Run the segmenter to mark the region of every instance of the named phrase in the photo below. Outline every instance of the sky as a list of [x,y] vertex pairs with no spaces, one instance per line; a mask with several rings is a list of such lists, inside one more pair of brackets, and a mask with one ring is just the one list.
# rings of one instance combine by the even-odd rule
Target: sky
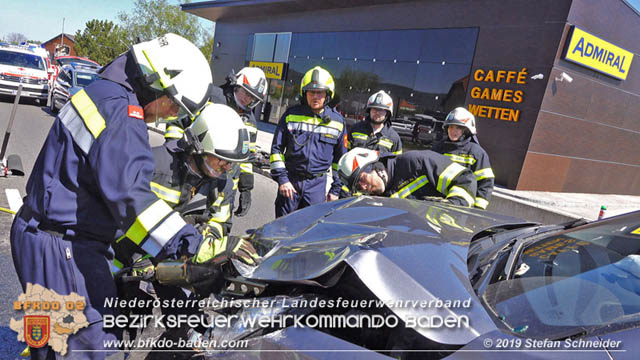
[[[135,0],[0,0],[0,38],[6,37],[10,33],[15,32],[24,34],[30,40],[45,42],[62,32],[63,20],[64,19],[64,33],[75,35],[77,30],[84,30],[86,22],[93,19],[104,20],[112,20],[115,24],[119,22],[117,16],[119,12],[131,13]],[[200,18],[200,22],[207,30],[212,28],[213,22]],[[637,9],[640,9],[640,0],[625,0]],[[172,4],[178,4],[186,1],[168,0]],[[202,0],[193,0],[197,2]]]
[[[0,38],[4,38],[10,33],[14,32],[23,34],[30,40],[45,42],[61,33],[64,19],[64,33],[75,35],[77,30],[84,30],[86,22],[93,19],[108,20],[119,23],[117,16],[119,12],[131,13],[134,7],[134,0],[0,0]],[[201,18],[200,22],[207,30],[213,26],[213,22]],[[179,0],[169,0],[170,4],[180,4]]]

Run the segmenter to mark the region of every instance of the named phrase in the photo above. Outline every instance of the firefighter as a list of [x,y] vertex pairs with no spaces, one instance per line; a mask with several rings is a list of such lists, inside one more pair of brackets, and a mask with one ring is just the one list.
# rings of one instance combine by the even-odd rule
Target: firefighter
[[[268,88],[266,77],[263,71],[259,68],[245,67],[237,73],[229,75],[225,84],[220,87],[211,87],[211,102],[228,105],[234,109],[240,116],[249,129],[250,143],[250,150],[253,155],[256,151],[257,124],[253,109],[260,103],[265,101]],[[236,189],[240,191],[239,199],[240,203],[235,213],[236,216],[243,216],[247,214],[251,205],[251,192],[254,186],[253,166],[249,161],[235,166],[229,174],[229,181],[233,180],[234,193],[231,202],[232,207]],[[190,124],[188,118],[168,123],[165,135],[166,140],[179,139],[183,136],[183,129]]]
[[[277,218],[307,206],[337,199],[341,188],[341,183],[337,173],[337,162],[346,151],[346,135],[343,117],[326,105],[334,95],[335,89],[334,81],[329,72],[317,65],[308,71],[302,79],[300,87],[301,104],[287,109],[281,118],[274,134],[270,157],[272,177],[280,184],[274,207]],[[326,190],[329,168],[333,168],[333,180],[328,195]]]
[[477,182],[477,191],[474,204],[475,208],[485,209],[488,207],[491,197],[494,184],[495,176],[491,167],[488,154],[484,150],[477,141],[476,134],[477,134],[474,115],[464,108],[458,107],[448,114],[443,125],[448,137],[439,142],[434,145],[433,150],[448,157],[453,161],[469,168],[475,175]]
[[391,125],[391,117],[393,113],[393,100],[388,94],[381,90],[369,97],[366,108],[367,116],[365,120],[357,123],[350,130],[348,136],[348,150],[358,147],[376,150],[382,154],[387,153],[398,155],[402,153],[402,143],[400,137]]
[[393,198],[408,198],[421,199],[427,197],[440,197],[453,204],[466,207],[473,206],[476,189],[476,181],[471,170],[453,162],[449,158],[429,150],[415,151],[410,151],[398,156],[387,155],[381,157],[377,151],[361,148],[356,148],[351,150],[340,159],[338,172],[343,181],[350,189],[359,191],[366,194],[387,196]]
[[[230,106],[237,111],[249,129],[250,141],[250,151],[254,156],[256,152],[256,144],[258,131],[257,124],[253,109],[259,104],[265,102],[268,89],[266,77],[262,69],[253,67],[246,67],[229,77],[227,83],[221,86],[226,104]],[[231,175],[234,182],[238,184],[239,198],[239,205],[234,215],[239,216],[243,216],[247,214],[251,205],[251,192],[254,187],[254,182],[253,165],[249,162],[245,162],[236,167]]]
[[[151,190],[177,212],[184,214],[198,210],[193,214],[184,216],[185,221],[200,228],[207,241],[201,244],[212,245],[215,251],[197,255],[212,258],[224,252],[254,266],[256,257],[255,250],[249,254],[241,249],[252,249],[251,245],[245,246],[244,241],[239,238],[228,235],[230,228],[230,200],[234,194],[225,177],[235,163],[240,163],[249,157],[250,150],[249,131],[235,111],[226,105],[209,103],[200,113],[191,126],[185,131],[186,135],[179,140],[168,141],[162,146],[152,148],[155,164],[155,169],[150,182]],[[131,265],[131,252],[137,252],[137,248],[129,246],[128,248],[117,246],[116,259],[126,265]],[[200,199],[205,199],[205,208],[201,209],[199,205]],[[211,259],[201,259],[197,262],[204,262]]]
[[[228,235],[230,228],[230,199],[233,194],[230,187],[224,187],[229,182],[223,181],[233,164],[246,160],[249,155],[249,133],[247,128],[234,110],[225,105],[209,103],[200,113],[191,126],[186,129],[184,137],[179,140],[168,141],[162,146],[152,148],[155,164],[155,168],[150,184],[152,191],[176,211],[182,214],[185,220],[199,229],[206,241],[202,241],[194,262],[205,263],[218,256],[234,257],[250,265],[255,265],[258,258],[256,251],[250,243],[241,238]],[[114,272],[124,268],[131,268],[134,275],[150,280],[154,269],[153,261],[137,247],[131,246],[129,242],[119,241],[115,247]],[[185,293],[175,286],[164,285],[154,280],[152,296],[148,296],[150,287],[142,285],[138,282],[118,282],[119,297],[123,299],[151,299],[155,296],[162,300],[180,299],[187,300]],[[201,279],[203,283],[196,292],[198,296],[208,296],[223,279]],[[187,315],[198,314],[198,307],[186,306],[178,308],[161,308],[163,314],[182,314]],[[134,314],[149,314],[153,311],[148,308],[132,308],[127,310]],[[175,336],[183,330],[165,332],[163,336]],[[130,331],[130,337],[135,337],[135,331]]]
[[[84,313],[90,325],[68,338],[68,349],[75,357],[105,358],[106,352],[72,352],[76,350],[102,350],[109,340],[116,340],[122,332],[118,329],[102,329],[102,319],[104,315],[117,313],[116,309],[103,307],[105,298],[117,296],[108,261],[112,259],[111,245],[119,238],[125,238],[158,259],[195,255],[203,236],[152,192],[149,185],[154,168],[154,163],[145,122],[177,116],[179,110],[189,114],[197,113],[208,99],[211,74],[208,62],[196,46],[180,36],[169,33],[149,41],[138,43],[101,70],[101,78],[74,95],[62,109],[55,120],[35,163],[27,184],[23,207],[16,216],[10,234],[12,256],[18,277],[24,290],[28,283],[39,284],[62,295],[74,292],[85,298],[86,306]],[[32,358],[54,358],[53,350],[49,346],[31,350]]]
[[[348,138],[347,149],[349,150],[358,147],[376,150],[382,154],[389,153],[397,155],[402,154],[402,142],[400,137],[391,125],[391,117],[393,113],[393,101],[391,97],[382,90],[369,97],[366,110],[367,115],[366,119],[355,124],[348,133]],[[357,192],[351,192],[344,183],[339,196],[342,198],[354,195],[361,195]]]

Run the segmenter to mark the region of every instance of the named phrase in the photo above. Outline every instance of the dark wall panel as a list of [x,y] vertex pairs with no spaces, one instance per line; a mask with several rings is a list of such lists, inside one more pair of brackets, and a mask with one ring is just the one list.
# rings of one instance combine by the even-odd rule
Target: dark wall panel
[[[640,186],[640,174],[637,166],[629,166],[611,163],[581,159],[576,159],[560,156],[556,156],[529,152],[526,157],[525,164],[518,187],[521,190],[539,190],[561,192],[620,194],[636,195],[633,190]],[[615,177],[606,177],[605,174],[615,174]]]
[[561,157],[541,154],[528,153],[524,162],[524,167],[517,187],[522,190],[539,190],[544,189],[547,191],[559,192],[563,190],[563,186],[567,176],[571,163],[571,159],[565,157]]
[[[517,189],[545,190],[552,180],[528,179],[535,176],[534,162],[528,160],[545,155],[569,158],[571,163],[561,191],[630,194],[640,195],[637,182],[640,177],[640,156],[638,152],[640,101],[640,43],[637,38],[640,31],[640,17],[621,1],[602,1],[574,0],[571,9],[547,88],[529,147],[529,151]],[[619,80],[582,66],[561,59],[571,24],[589,33],[634,53],[633,61],[626,80]],[[573,82],[557,81],[563,71],[573,78]]]
[[640,165],[640,157],[630,150],[637,146],[638,142],[637,138],[628,131],[618,128],[542,111],[538,119],[536,128],[533,135],[529,150],[533,152],[554,155],[622,163],[629,165]]

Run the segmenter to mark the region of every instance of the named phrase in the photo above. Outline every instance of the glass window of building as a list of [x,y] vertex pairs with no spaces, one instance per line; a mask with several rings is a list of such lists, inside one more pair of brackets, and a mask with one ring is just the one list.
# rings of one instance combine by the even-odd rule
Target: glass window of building
[[276,40],[276,34],[256,34],[255,37],[253,50],[253,54],[252,61],[260,61],[271,62],[273,58]]
[[[272,112],[271,121],[275,123],[287,107],[298,103],[300,81],[305,72],[315,66],[322,66],[330,72],[336,81],[336,93],[340,100],[338,107],[349,123],[364,119],[367,98],[372,94],[380,90],[387,92],[394,101],[394,118],[409,121],[433,117],[442,120],[448,111],[465,103],[467,82],[475,49],[478,33],[478,28],[453,28],[449,29],[425,29],[335,32],[256,34],[253,43],[253,61],[287,62],[288,69],[285,81],[280,84],[281,100],[273,98],[272,103],[277,115]],[[269,52],[270,47],[273,61],[263,55]],[[425,142],[408,146],[421,147]],[[410,135],[404,143],[414,141]]]
[[245,59],[246,61],[247,62],[252,61],[251,60],[253,56],[253,51],[254,37],[256,37],[252,34],[253,35],[249,35],[247,45],[247,51]]
[[289,53],[290,43],[291,37],[291,33],[278,33],[276,39],[275,49],[273,58],[273,62],[280,63],[286,63],[288,59]]

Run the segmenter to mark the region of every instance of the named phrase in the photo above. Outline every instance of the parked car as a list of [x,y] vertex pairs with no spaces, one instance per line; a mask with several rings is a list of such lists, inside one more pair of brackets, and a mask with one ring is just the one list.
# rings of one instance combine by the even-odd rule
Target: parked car
[[[497,358],[513,358],[514,352],[496,353],[502,349],[529,350],[517,354],[518,358],[563,359],[575,355],[547,350],[567,350],[563,347],[545,348],[541,353],[524,344],[547,342],[563,344],[576,340],[572,349],[588,349],[590,358],[610,359],[629,358],[640,352],[640,229],[640,211],[591,223],[582,220],[556,225],[541,225],[483,211],[457,207],[440,202],[372,197],[356,197],[320,204],[297,211],[263,226],[252,234],[251,240],[263,257],[258,267],[248,267],[234,261],[236,268],[248,284],[261,288],[260,298],[263,302],[244,307],[231,305],[216,309],[217,315],[229,317],[231,326],[213,328],[204,335],[219,340],[248,340],[242,351],[283,351],[284,357],[335,358],[334,350],[344,352],[356,358]],[[275,322],[276,326],[248,325],[245,319],[281,318],[298,316],[299,321]],[[584,344],[607,340],[618,341],[623,352],[610,352],[611,347]],[[357,321],[374,317],[396,321],[384,321],[379,327]],[[228,352],[228,358],[246,358],[245,352]],[[353,320],[350,326],[337,326],[340,317]],[[243,290],[247,297],[254,295],[250,285]],[[218,348],[213,355],[220,356],[224,349]],[[324,318],[324,325],[313,325]],[[474,350],[492,349],[486,353]]]
[[408,118],[415,123],[412,132],[412,141],[417,144],[421,144],[430,147],[434,141],[439,141],[443,136],[443,129],[442,127],[443,121],[437,119],[432,116],[423,114],[417,114]]
[[74,56],[59,56],[55,58],[54,59],[54,64],[61,67],[64,65],[67,65],[73,63],[79,64],[83,64],[100,68],[101,66],[100,64],[94,61],[87,58]]
[[46,101],[49,92],[48,79],[49,78],[48,67],[44,49],[26,45],[24,46],[18,45],[0,44],[0,94],[16,95],[19,84],[22,83],[22,87],[21,97],[31,98],[41,101]]
[[393,118],[392,121],[392,128],[396,130],[397,133],[401,136],[407,137],[411,137],[414,126],[414,121],[413,121],[408,118],[404,117],[405,118]]
[[57,76],[61,69],[65,65],[69,65],[73,63],[79,64],[83,64],[89,66],[100,68],[101,66],[100,64],[94,61],[87,58],[75,56],[62,55],[64,56],[56,56],[53,60],[52,65],[54,68],[54,72],[51,78],[51,85],[55,81]]
[[83,88],[99,78],[97,72],[100,67],[93,65],[88,65],[74,62],[66,65],[63,65],[53,85],[52,90],[50,104],[50,110],[55,113],[68,101],[70,97]]

